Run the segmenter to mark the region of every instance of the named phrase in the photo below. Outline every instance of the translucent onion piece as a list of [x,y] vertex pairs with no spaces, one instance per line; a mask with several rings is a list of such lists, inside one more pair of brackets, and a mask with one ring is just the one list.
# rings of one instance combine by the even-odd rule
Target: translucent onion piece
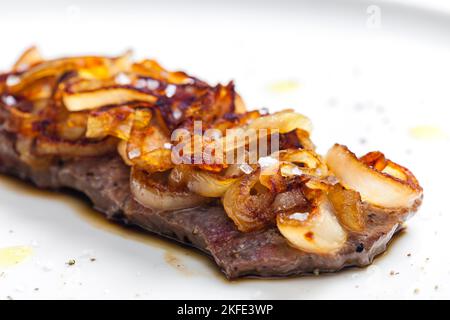
[[24,136],[20,136],[16,141],[15,147],[18,153],[21,160],[30,166],[35,169],[44,168],[48,168],[51,163],[51,159],[48,157],[37,156],[33,151],[34,139],[29,137]]
[[288,215],[281,214],[277,216],[277,225],[280,232],[288,241],[293,247],[306,252],[322,254],[331,254],[337,252],[345,243],[347,239],[347,234],[340,224],[333,212],[333,208],[326,197],[322,196],[319,200],[317,206],[309,213],[295,213]]
[[132,166],[133,164],[128,157],[126,150],[127,148],[127,141],[121,139],[117,145],[117,151],[118,153],[121,157],[125,164],[129,165],[127,166]]
[[328,169],[326,165],[324,160],[312,150],[296,149],[289,149],[280,151],[276,154],[274,156],[279,158],[281,162],[286,162],[292,164],[300,165],[299,170],[304,174],[311,175],[317,177],[324,177],[328,175]]
[[209,173],[196,170],[192,170],[188,178],[187,182],[187,186],[189,190],[203,196],[208,197],[221,197],[226,191],[236,180],[235,178],[228,178],[222,177],[216,174]]
[[29,48],[20,56],[20,57],[14,65],[12,69],[13,71],[17,72],[21,72],[43,61],[43,59],[37,47],[33,46]]
[[271,115],[261,117],[254,120],[249,124],[248,128],[257,130],[258,129],[275,129],[279,130],[279,133],[286,133],[296,129],[300,129],[304,130],[310,134],[312,129],[311,121],[306,117],[300,114],[294,112],[290,110],[278,112]]
[[36,141],[35,149],[37,154],[42,155],[53,155],[77,157],[96,156],[107,154],[116,151],[117,139],[111,137],[98,141],[75,141],[53,140],[49,138],[39,137]]
[[190,192],[173,190],[165,183],[154,180],[150,175],[139,169],[133,167],[131,173],[131,178],[130,182],[131,192],[137,202],[148,208],[159,211],[165,211],[176,210],[195,207],[207,202],[207,198],[205,198]]
[[38,64],[30,68],[19,77],[19,82],[10,88],[13,93],[17,93],[32,83],[40,79],[47,77],[58,77],[64,73],[70,71],[76,71],[83,74],[87,74],[93,77],[105,79],[110,77],[120,71],[127,68],[129,58],[128,54],[118,58],[88,57],[83,57],[65,58],[46,61]]
[[239,114],[244,114],[246,111],[246,106],[244,101],[241,96],[237,93],[235,93],[235,98],[234,102],[235,106],[235,112]]
[[326,166],[321,157],[310,150],[298,149],[289,149],[273,153],[270,157],[264,157],[259,159],[260,167],[261,165],[260,183],[273,192],[280,192],[285,190],[290,179],[297,177],[307,178],[316,182],[315,188],[319,187],[316,183],[325,184],[321,181],[327,177],[328,171]]
[[85,113],[69,113],[65,120],[59,121],[56,125],[58,136],[60,138],[63,140],[70,140],[72,141],[84,138],[86,132],[86,128],[88,115]]
[[228,216],[232,219],[239,230],[243,232],[249,232],[262,229],[273,221],[275,213],[270,207],[273,201],[275,195],[270,193],[267,189],[258,183],[259,176],[259,172],[255,172],[255,174],[242,176],[243,177],[228,188],[223,197],[223,206]]
[[166,81],[170,83],[180,85],[187,84],[191,84],[196,81],[183,72],[170,72],[163,68],[157,61],[153,60],[143,60],[142,62],[136,63],[132,65],[132,71],[140,75],[152,78],[158,80]]
[[117,88],[108,88],[85,92],[69,93],[67,92],[63,94],[63,103],[70,112],[95,109],[104,106],[125,104],[125,103],[141,101],[153,104],[158,99],[154,96],[134,89],[126,88]]
[[[415,178],[410,171],[390,161],[389,170],[393,170],[398,173],[389,175],[389,171],[381,171],[370,166],[357,158],[347,147],[336,144],[329,151],[326,157],[326,161],[330,169],[345,187],[359,192],[363,200],[378,206],[389,208],[410,208],[422,195],[422,189]],[[407,179],[398,179],[403,175]]]

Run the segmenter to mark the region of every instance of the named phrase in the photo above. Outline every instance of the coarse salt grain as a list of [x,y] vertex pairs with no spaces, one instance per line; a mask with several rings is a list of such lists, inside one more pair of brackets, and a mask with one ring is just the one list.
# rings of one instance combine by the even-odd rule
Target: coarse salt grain
[[20,78],[18,76],[14,75],[9,75],[6,80],[6,85],[10,87],[11,86],[17,85],[20,81]]
[[7,96],[2,97],[2,101],[8,106],[12,106],[16,104],[17,102],[17,100],[12,96],[9,95]]
[[258,163],[261,167],[262,168],[267,168],[272,166],[278,164],[278,160],[272,157],[268,156],[266,157],[262,157],[258,159]]
[[246,174],[251,174],[253,172],[253,168],[248,164],[247,163],[243,163],[239,165],[239,169]]
[[127,85],[131,84],[131,80],[127,75],[123,73],[119,73],[115,78],[115,82],[120,85]]
[[131,150],[128,154],[128,157],[131,159],[133,159],[140,156],[141,154],[140,150],[138,149],[133,149],[135,150]]
[[307,213],[297,212],[292,214],[288,217],[291,219],[303,222],[307,220],[309,216],[309,213]]
[[170,150],[172,148],[172,144],[170,143],[164,143],[163,147],[166,149]]
[[177,86],[170,84],[166,87],[165,92],[166,96],[169,98],[173,96],[176,92],[176,87]]

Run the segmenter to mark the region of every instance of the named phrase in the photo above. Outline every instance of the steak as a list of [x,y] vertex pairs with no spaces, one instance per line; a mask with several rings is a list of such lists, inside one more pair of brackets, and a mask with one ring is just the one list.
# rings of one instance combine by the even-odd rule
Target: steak
[[[192,246],[210,255],[221,269],[227,278],[232,279],[245,276],[272,277],[298,275],[321,272],[331,272],[352,266],[365,266],[371,263],[375,256],[383,252],[393,235],[403,228],[403,222],[410,212],[400,211],[391,212],[364,204],[364,208],[367,218],[367,226],[362,233],[349,232],[348,242],[336,253],[331,255],[308,253],[291,247],[275,227],[262,231],[246,233],[240,232],[226,214],[220,203],[214,203],[194,208],[168,212],[157,212],[142,206],[132,198],[129,187],[129,176],[130,170],[116,153],[100,157],[89,157],[59,161],[45,169],[34,169],[21,160],[14,148],[16,135],[0,130],[0,172],[12,175],[33,182],[37,187],[52,189],[70,188],[86,194],[92,202],[95,209],[105,214],[107,218],[138,226],[148,231]],[[413,211],[418,207],[418,202]]]

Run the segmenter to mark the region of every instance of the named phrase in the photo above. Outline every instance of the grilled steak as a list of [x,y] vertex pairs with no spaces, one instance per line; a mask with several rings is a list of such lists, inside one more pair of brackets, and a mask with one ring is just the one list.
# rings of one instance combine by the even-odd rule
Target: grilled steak
[[[333,272],[349,266],[364,266],[370,264],[375,256],[383,252],[392,236],[402,228],[402,222],[410,212],[400,211],[389,212],[364,204],[364,210],[367,215],[367,226],[362,233],[349,232],[348,242],[334,255],[307,253],[291,247],[275,227],[261,231],[246,233],[239,232],[235,225],[228,217],[220,204],[210,204],[194,208],[170,212],[155,212],[138,204],[129,193],[129,169],[115,153],[100,157],[89,157],[60,161],[45,169],[34,169],[19,159],[14,147],[15,135],[0,130],[0,171],[33,182],[37,187],[50,189],[69,188],[85,193],[91,200],[95,208],[105,214],[107,218],[138,226],[152,232],[192,246],[210,255],[229,279],[246,276],[270,277],[296,275],[314,272]],[[419,205],[418,201],[413,209]]]

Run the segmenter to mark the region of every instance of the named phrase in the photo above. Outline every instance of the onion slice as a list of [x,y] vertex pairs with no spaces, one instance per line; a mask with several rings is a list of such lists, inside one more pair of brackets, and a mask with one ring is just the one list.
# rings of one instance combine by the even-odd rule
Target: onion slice
[[179,210],[182,209],[195,207],[207,202],[208,199],[186,191],[179,191],[172,189],[166,184],[163,181],[159,182],[154,179],[146,172],[135,167],[133,167],[131,171],[130,184],[131,192],[137,202],[146,207],[154,210],[161,211]]
[[364,211],[362,207],[362,203],[361,198],[359,193],[353,190],[345,189],[341,184],[336,184],[328,188],[328,198],[332,204],[336,215],[343,226],[352,231],[357,232],[362,232],[365,228],[365,218]]
[[338,220],[334,214],[332,206],[326,196],[322,195],[319,199],[316,207],[309,213],[295,213],[287,215],[281,214],[277,216],[277,225],[280,232],[288,241],[293,247],[306,252],[322,254],[329,254],[338,251],[345,243],[347,239],[347,234],[340,224]]
[[54,155],[59,156],[82,157],[97,156],[110,153],[116,150],[117,139],[112,137],[97,141],[88,141],[84,140],[80,141],[56,140],[44,137],[38,137],[36,140],[35,150],[37,155]]
[[191,174],[189,176],[187,183],[189,190],[206,197],[221,197],[226,191],[236,180],[235,178],[230,178],[222,177],[216,174],[209,173],[196,170],[192,170]]
[[312,125],[310,120],[306,117],[298,113],[296,113],[290,110],[285,110],[269,115],[258,118],[254,120],[248,125],[248,129],[252,129],[256,130],[261,129],[274,129],[278,130],[281,134],[289,132],[296,129],[300,129],[304,130],[310,134],[312,130]]
[[17,72],[21,72],[39,63],[43,62],[43,59],[39,51],[36,46],[33,46],[29,48],[22,54],[14,65],[12,69],[13,71]]
[[[330,169],[345,187],[359,192],[363,200],[378,206],[389,208],[408,208],[414,205],[417,200],[422,196],[422,189],[415,178],[410,171],[390,161],[388,168],[396,172],[395,176],[392,172],[385,170],[381,171],[375,167],[372,167],[359,159],[346,147],[336,144],[329,151],[326,157],[326,161]],[[405,177],[401,180],[399,177]]]
[[238,229],[242,232],[249,232],[262,229],[269,224],[271,224],[274,219],[275,212],[271,209],[271,205],[274,199],[275,195],[259,183],[259,170],[250,175],[245,175],[228,188],[223,197],[223,206],[229,218],[233,220]]
[[63,94],[63,100],[64,104],[68,110],[73,112],[78,111],[95,109],[103,106],[114,105],[118,105],[137,101],[142,102],[146,102],[152,104],[156,102],[157,98],[154,96],[135,89],[118,87],[116,88],[105,88],[92,91],[71,93],[67,92]]
[[130,64],[130,54],[126,53],[125,54],[116,58],[107,58],[91,56],[82,57],[66,58],[46,61],[33,66],[19,76],[20,80],[21,81],[10,88],[13,93],[19,92],[27,86],[40,79],[47,77],[57,77],[66,72],[74,70],[84,75],[93,75],[97,78],[105,79],[110,77],[120,71],[126,71]]

